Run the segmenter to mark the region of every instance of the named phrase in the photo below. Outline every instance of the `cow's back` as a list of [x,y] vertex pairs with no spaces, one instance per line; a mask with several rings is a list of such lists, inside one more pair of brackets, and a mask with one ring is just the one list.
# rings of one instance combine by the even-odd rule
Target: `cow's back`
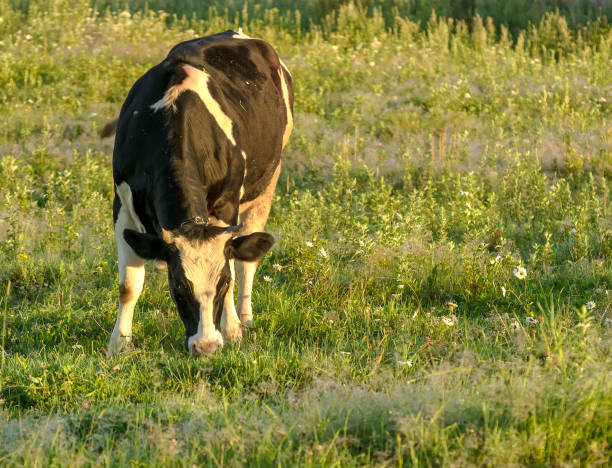
[[178,44],[170,52],[166,60],[177,65],[188,64],[198,69],[202,69],[211,76],[216,87],[223,96],[219,97],[224,111],[233,123],[237,147],[246,154],[247,164],[244,201],[255,198],[258,194],[260,189],[266,186],[280,160],[284,131],[291,116],[287,115],[293,105],[293,95],[290,83],[291,78],[285,70],[285,75],[289,82],[289,108],[285,104],[283,93],[282,68],[278,55],[270,45],[262,40],[247,37],[233,31],[228,31],[223,33],[196,39]]

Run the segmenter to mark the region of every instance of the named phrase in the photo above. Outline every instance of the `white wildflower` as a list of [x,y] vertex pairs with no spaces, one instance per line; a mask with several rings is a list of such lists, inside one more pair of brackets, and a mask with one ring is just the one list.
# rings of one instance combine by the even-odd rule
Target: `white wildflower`
[[462,196],[469,196],[469,192],[461,190],[460,189],[459,194]]
[[344,351],[340,351],[340,354],[343,355],[351,355],[351,352]]
[[319,253],[322,257],[327,258],[328,255],[326,251],[322,246],[319,250]]
[[442,322],[448,326],[453,326],[456,324],[457,320],[457,318],[453,315],[446,317],[442,317]]
[[84,347],[80,344],[74,344],[76,345],[72,345],[71,348],[74,349],[81,349]]
[[403,289],[404,287],[404,285],[402,284],[398,284],[397,287],[399,289]]
[[586,309],[588,310],[592,310],[594,309],[596,305],[594,301],[588,301],[585,305]]
[[521,328],[520,325],[519,321],[515,318],[512,318],[509,325],[510,331],[513,332],[518,330]]
[[398,360],[397,363],[400,367],[405,367],[403,366],[412,367],[413,365],[413,361],[411,360],[404,361],[400,360]]
[[513,269],[513,274],[516,278],[520,279],[524,279],[525,278],[527,273],[525,268],[521,266],[518,266]]
[[529,324],[537,324],[538,322],[539,321],[535,318],[531,316],[527,316],[525,319],[525,322]]
[[572,228],[570,232],[572,233],[570,234],[575,234],[573,235],[577,234],[577,230],[576,228]]
[[274,263],[272,266],[275,271],[281,271],[283,267],[278,263]]
[[313,247],[314,243],[313,245],[313,242],[309,241],[306,241],[305,244],[308,247]]
[[269,282],[273,281],[272,280],[272,278],[270,276],[266,275],[263,277],[264,281]]
[[458,304],[452,301],[449,301],[447,304],[447,305],[449,308],[449,309],[453,310],[458,307]]

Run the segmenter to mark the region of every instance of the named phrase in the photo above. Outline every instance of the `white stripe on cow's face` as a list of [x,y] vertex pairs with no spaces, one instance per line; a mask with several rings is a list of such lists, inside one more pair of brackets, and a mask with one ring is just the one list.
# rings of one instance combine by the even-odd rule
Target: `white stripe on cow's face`
[[214,302],[217,285],[227,261],[225,257],[225,244],[232,235],[231,233],[222,233],[206,241],[189,240],[181,236],[176,236],[173,241],[179,252],[181,263],[185,276],[191,283],[193,287],[193,294],[199,305],[199,311],[200,315],[197,333],[188,338],[187,344],[190,352],[199,353],[211,353],[223,346],[222,336],[216,328],[214,322]]
[[175,111],[176,107],[175,102],[182,92],[186,90],[190,90],[196,93],[202,101],[230,142],[236,147],[236,142],[233,135],[233,123],[221,107],[218,101],[213,98],[209,88],[210,75],[205,72],[190,65],[184,65],[183,68],[187,75],[183,82],[169,88],[161,99],[149,107],[155,111],[166,108]]
[[285,129],[283,135],[283,140],[282,147],[284,148],[288,140],[293,128],[293,117],[290,104],[288,88],[287,84],[287,80],[285,77],[285,73],[289,76],[291,76],[281,60],[281,66],[278,71],[281,82],[281,84],[283,99],[286,109],[287,121]]

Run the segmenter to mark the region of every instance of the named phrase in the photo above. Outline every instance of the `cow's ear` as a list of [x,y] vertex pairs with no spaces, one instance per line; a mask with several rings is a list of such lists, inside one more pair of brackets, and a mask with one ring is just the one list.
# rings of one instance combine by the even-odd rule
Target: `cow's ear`
[[230,258],[234,258],[241,261],[252,262],[259,260],[272,246],[274,242],[274,238],[269,234],[262,232],[256,232],[249,235],[239,237],[232,239],[229,243]]
[[142,233],[129,229],[125,229],[123,232],[123,236],[128,245],[133,249],[136,254],[145,259],[154,259],[168,262],[170,259],[171,249],[169,245],[163,240],[154,235],[147,233]]

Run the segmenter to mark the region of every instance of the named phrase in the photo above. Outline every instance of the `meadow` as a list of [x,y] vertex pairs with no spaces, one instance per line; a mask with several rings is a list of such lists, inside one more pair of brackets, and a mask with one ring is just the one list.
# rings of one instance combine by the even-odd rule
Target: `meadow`
[[[612,31],[603,18],[576,28],[560,13],[547,13],[517,33],[479,15],[467,23],[430,15],[424,22],[347,2],[305,29],[298,14],[254,4],[235,15],[210,10],[205,18],[149,9],[92,8],[90,1],[49,0],[38,2],[0,2],[0,466],[589,466],[610,464],[612,431]],[[145,288],[135,311],[134,349],[108,360],[104,354],[116,316],[118,293],[112,210],[112,139],[101,139],[97,132],[116,115],[132,83],[180,41],[237,27],[274,45],[293,75],[295,86],[295,129],[286,150],[268,228],[277,243],[260,264],[254,287],[255,324],[240,344],[227,345],[211,357],[192,357],[183,350],[184,329],[169,296],[165,273],[148,264]]]

